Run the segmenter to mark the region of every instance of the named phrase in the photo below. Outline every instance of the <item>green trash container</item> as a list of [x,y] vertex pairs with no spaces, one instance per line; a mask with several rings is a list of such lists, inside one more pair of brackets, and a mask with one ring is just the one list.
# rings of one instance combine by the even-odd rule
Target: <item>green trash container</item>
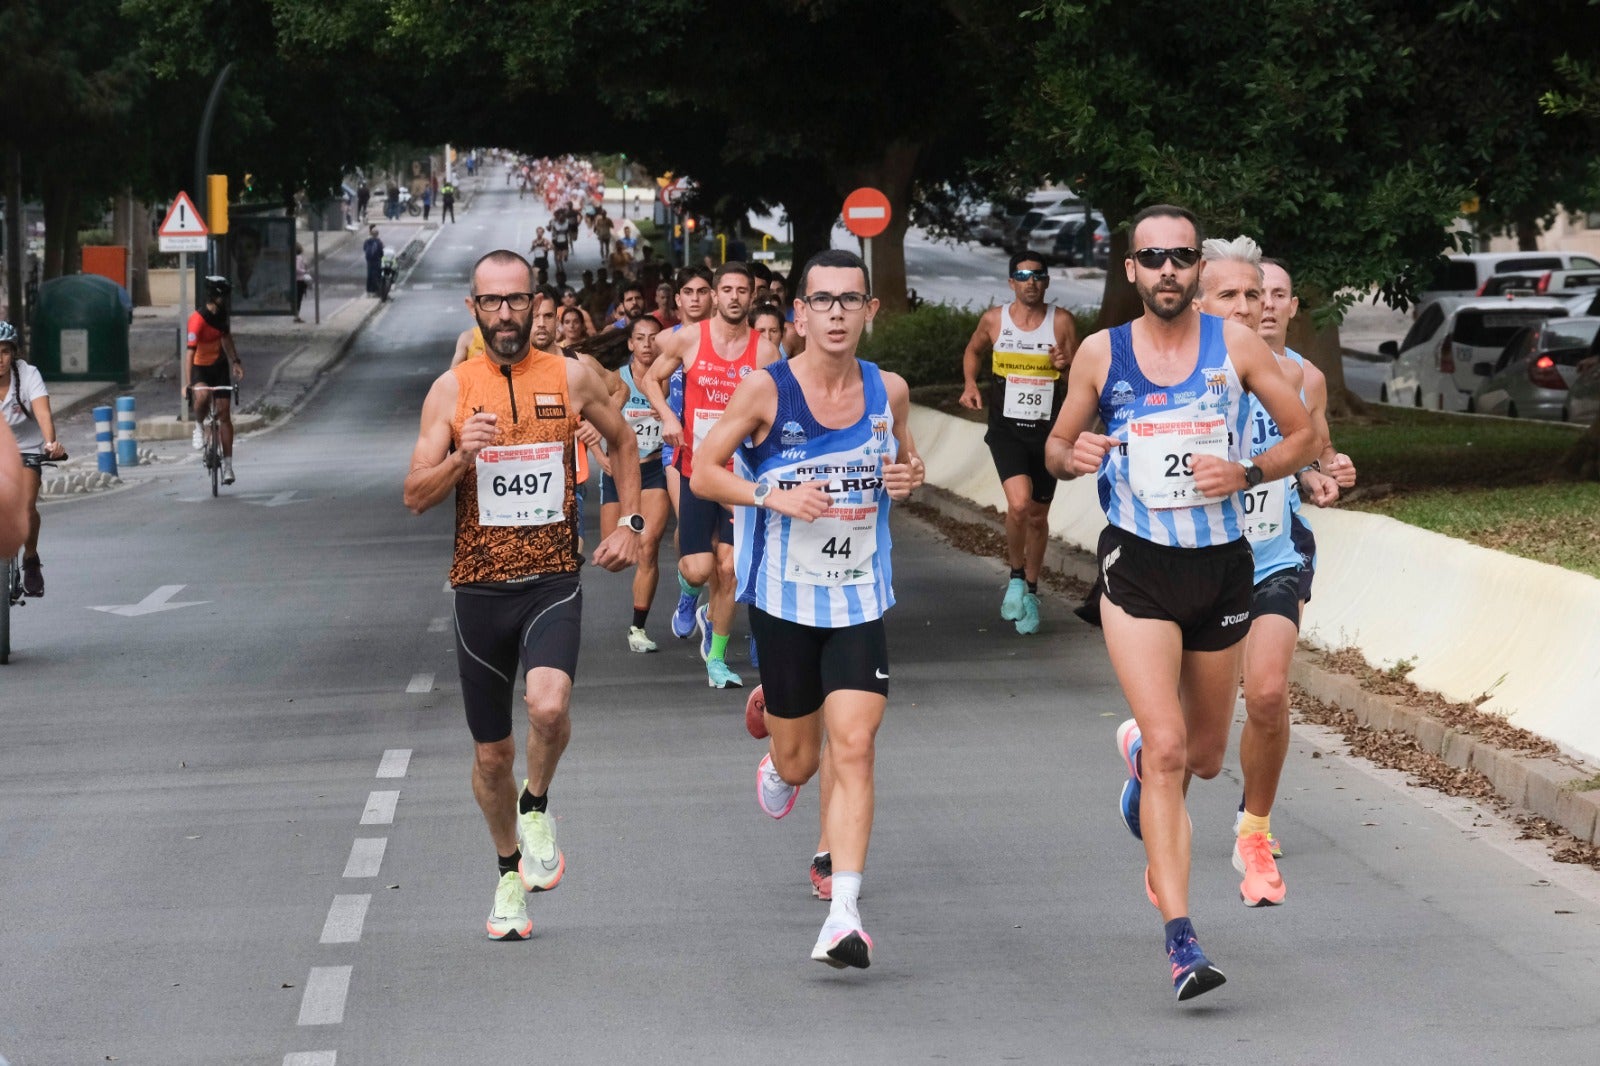
[[83,274],[52,278],[41,285],[34,316],[30,360],[48,380],[130,382],[129,332],[131,307],[124,302],[125,290],[114,282],[99,275]]

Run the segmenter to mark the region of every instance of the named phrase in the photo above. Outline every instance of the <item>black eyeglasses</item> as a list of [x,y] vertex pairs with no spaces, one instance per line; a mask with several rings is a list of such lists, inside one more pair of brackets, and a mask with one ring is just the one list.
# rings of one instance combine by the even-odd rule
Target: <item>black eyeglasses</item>
[[1137,249],[1130,254],[1139,265],[1148,269],[1159,269],[1170,259],[1176,269],[1187,269],[1193,266],[1199,261],[1201,251],[1191,246],[1166,248],[1160,247],[1150,247]]
[[1049,278],[1048,268],[1038,269],[1016,269],[1010,275],[1011,280],[1021,283],[1037,280],[1041,282],[1047,282]]
[[514,312],[526,311],[531,305],[535,294],[527,292],[503,294],[478,294],[471,297],[479,310],[488,313],[498,312],[504,303]]
[[836,302],[846,311],[856,311],[862,309],[870,298],[867,294],[856,292],[848,292],[837,294],[821,292],[807,294],[803,300],[812,311],[826,312],[831,310]]

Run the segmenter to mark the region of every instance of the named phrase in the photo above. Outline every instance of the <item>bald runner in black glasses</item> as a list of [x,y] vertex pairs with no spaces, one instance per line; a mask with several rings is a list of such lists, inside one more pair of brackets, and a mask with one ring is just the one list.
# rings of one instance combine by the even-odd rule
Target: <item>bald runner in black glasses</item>
[[1049,280],[1048,269],[1034,253],[1022,252],[1012,255],[1008,267],[1009,284],[1016,298],[1010,305],[992,307],[983,314],[963,356],[965,387],[959,403],[972,410],[982,410],[985,400],[977,380],[986,350],[990,356],[989,416],[986,437],[1007,501],[1005,525],[1010,576],[1001,608],[1001,618],[1014,622],[1019,635],[1039,630],[1038,579],[1048,535],[1048,512],[1058,483],[1044,466],[1044,444],[1067,391],[1065,374],[1078,344],[1072,314],[1045,301]]

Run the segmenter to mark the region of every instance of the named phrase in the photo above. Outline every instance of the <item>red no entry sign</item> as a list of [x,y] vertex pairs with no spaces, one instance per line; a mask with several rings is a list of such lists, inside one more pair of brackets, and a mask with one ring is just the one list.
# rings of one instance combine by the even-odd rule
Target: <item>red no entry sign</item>
[[848,231],[861,238],[872,238],[882,233],[887,227],[890,220],[890,207],[888,197],[877,188],[863,187],[852,191],[845,199],[842,212],[844,224]]

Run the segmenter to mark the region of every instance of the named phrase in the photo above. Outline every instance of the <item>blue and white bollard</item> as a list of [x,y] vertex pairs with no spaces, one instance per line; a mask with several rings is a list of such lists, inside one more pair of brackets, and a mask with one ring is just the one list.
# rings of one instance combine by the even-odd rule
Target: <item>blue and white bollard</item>
[[138,454],[136,438],[136,429],[137,421],[135,407],[135,398],[131,396],[120,396],[115,399],[116,415],[115,442],[116,459],[119,465],[134,466],[138,465]]
[[96,406],[93,411],[97,449],[98,471],[116,476],[118,472],[116,455],[113,449],[113,408],[109,406]]

